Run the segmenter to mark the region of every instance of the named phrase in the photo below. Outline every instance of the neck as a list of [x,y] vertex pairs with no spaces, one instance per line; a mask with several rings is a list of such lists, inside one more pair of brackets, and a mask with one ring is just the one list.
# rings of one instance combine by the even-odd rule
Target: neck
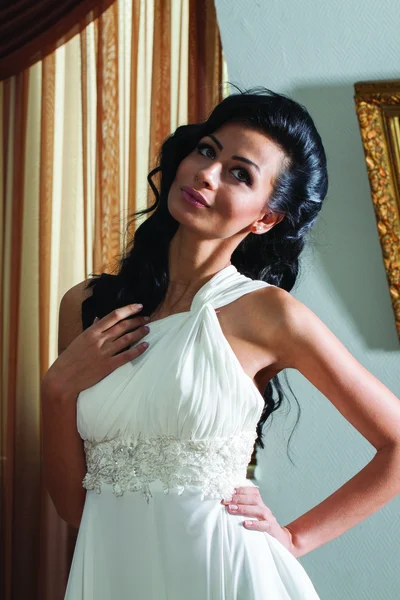
[[218,272],[231,264],[231,257],[221,252],[216,257],[216,251],[206,254],[204,246],[198,244],[188,240],[184,241],[178,231],[171,241],[169,249],[169,281],[167,295],[170,299],[174,298],[178,301],[183,298],[189,299],[193,297],[202,286]]

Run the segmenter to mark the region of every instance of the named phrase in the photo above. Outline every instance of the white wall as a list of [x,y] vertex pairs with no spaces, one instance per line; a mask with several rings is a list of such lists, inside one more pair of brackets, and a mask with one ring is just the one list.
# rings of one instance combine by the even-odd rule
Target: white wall
[[[322,137],[328,157],[330,184],[327,198],[313,236],[315,243],[303,260],[301,277],[292,294],[315,312],[359,361],[394,393],[400,397],[400,351],[376,226],[353,98],[354,82],[362,80],[400,78],[400,10],[397,0],[339,0],[329,2],[318,0],[215,0],[230,81],[245,86],[263,85],[275,91],[288,94],[308,108]],[[266,449],[258,452],[257,476],[264,501],[283,526],[324,499],[362,468],[374,455],[375,450],[341,415],[327,399],[296,371],[289,370],[289,380],[301,406],[301,417],[290,443],[295,468],[286,455],[287,442],[297,414],[297,403],[290,397],[291,411],[285,418],[286,409],[281,407],[265,435]],[[299,559],[309,574],[322,600],[396,600],[400,598],[399,542],[400,538],[400,496],[375,514],[341,536]]]

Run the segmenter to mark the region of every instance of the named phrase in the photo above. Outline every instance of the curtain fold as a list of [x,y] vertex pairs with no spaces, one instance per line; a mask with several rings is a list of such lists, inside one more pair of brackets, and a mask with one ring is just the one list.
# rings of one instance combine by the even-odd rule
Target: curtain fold
[[8,78],[31,66],[36,62],[43,59],[50,53],[68,41],[79,32],[79,28],[98,18],[114,0],[39,0],[35,2],[28,0],[16,0],[0,7],[0,80]]
[[[191,0],[114,0],[96,19],[87,23],[86,15],[74,25],[78,33],[26,69],[0,82],[0,142],[2,150],[0,165],[0,337],[1,394],[0,399],[1,491],[1,592],[3,600],[62,600],[78,532],[60,519],[45,487],[41,465],[40,380],[57,357],[58,313],[62,294],[94,272],[112,272],[127,241],[124,236],[128,214],[153,202],[146,179],[163,139],[180,124],[206,117],[214,104],[223,98],[222,77],[227,76],[212,0],[201,2],[201,12]],[[21,12],[29,3],[19,2]]]
[[213,0],[205,0],[201,3],[197,0],[189,0],[189,63],[188,94],[190,101],[188,109],[188,122],[193,122],[205,120],[214,105],[223,99],[223,92],[219,87],[222,81],[223,73],[223,62],[222,49],[215,8]]
[[96,143],[97,147],[94,238],[100,242],[95,244],[94,269],[102,269],[109,259],[117,256],[120,250],[119,228],[120,198],[119,172],[120,166],[119,139],[120,129],[119,106],[118,100],[120,92],[118,66],[119,57],[118,30],[118,4],[116,1],[95,23],[97,46],[96,50],[97,62],[96,70],[97,76],[97,106]]

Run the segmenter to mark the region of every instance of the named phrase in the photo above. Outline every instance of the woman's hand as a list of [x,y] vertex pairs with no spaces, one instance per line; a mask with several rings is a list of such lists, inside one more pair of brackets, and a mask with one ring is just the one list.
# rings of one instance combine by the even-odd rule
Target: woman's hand
[[137,344],[148,332],[149,328],[145,324],[148,318],[136,315],[142,308],[135,304],[115,309],[101,319],[95,319],[94,323],[74,339],[55,361],[45,375],[45,380],[53,385],[57,389],[74,396],[97,383],[117,368],[143,354],[146,348],[143,343]]
[[[262,499],[258,488],[254,486],[249,486],[245,487],[237,487],[231,499],[224,499],[220,502],[228,507],[227,509],[230,514],[254,517],[249,521],[244,521],[243,524],[247,529],[251,529],[257,531],[267,532],[274,537],[286,548],[294,555],[294,546],[291,532],[285,527],[280,526],[271,511],[264,503]],[[236,504],[236,509],[229,507]]]

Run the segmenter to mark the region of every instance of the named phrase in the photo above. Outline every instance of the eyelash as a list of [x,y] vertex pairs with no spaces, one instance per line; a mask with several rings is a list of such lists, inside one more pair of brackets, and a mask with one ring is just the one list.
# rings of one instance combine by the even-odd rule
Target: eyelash
[[[250,186],[254,183],[253,182],[251,175],[249,174],[247,170],[241,167],[237,167],[233,169],[230,170],[238,170],[242,171],[246,174],[247,178],[247,180],[240,179],[234,176],[240,183],[244,183]],[[206,148],[210,149],[215,153],[213,148],[210,144],[204,143],[199,143],[196,147],[197,150],[200,155],[205,156],[201,152],[202,149]]]

